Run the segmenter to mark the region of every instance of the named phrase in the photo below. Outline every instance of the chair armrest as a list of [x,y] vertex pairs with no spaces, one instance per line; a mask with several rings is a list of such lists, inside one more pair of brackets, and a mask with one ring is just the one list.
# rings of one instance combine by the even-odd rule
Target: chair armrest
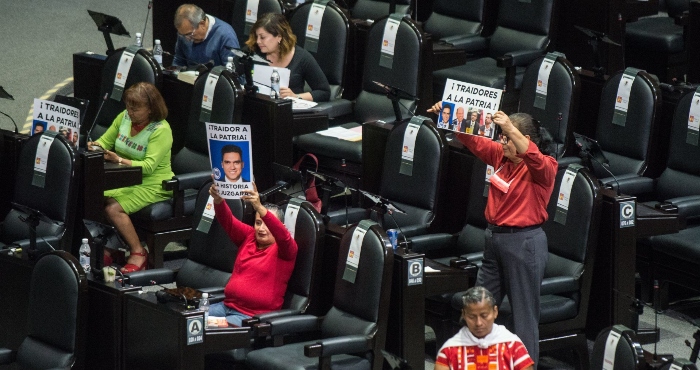
[[[60,249],[61,237],[57,236],[46,236],[42,237],[37,237],[37,251],[50,251],[56,249]],[[5,247],[10,248],[22,248],[23,252],[29,251],[30,243],[30,239],[16,240]]]
[[[347,213],[347,218],[348,224],[353,224],[367,218],[367,209],[361,208],[348,208]],[[339,209],[339,210],[328,212],[329,221],[336,224],[340,225],[344,225],[346,221],[346,214],[345,209]]]
[[281,310],[273,311],[257,315],[247,319],[242,320],[242,326],[252,327],[257,324],[267,322],[273,319],[276,319],[282,317],[296,315],[301,313],[301,311],[297,309],[283,309]]
[[11,350],[7,348],[0,348],[0,364],[6,365],[15,362],[16,358],[16,351]]
[[266,322],[262,322],[253,326],[253,332],[254,336],[274,336],[314,331],[319,330],[321,321],[318,317],[311,315],[294,315],[288,316],[274,318]]
[[453,247],[457,239],[457,234],[437,233],[439,234],[429,234],[416,236],[409,238],[412,251],[420,253],[426,253],[431,251],[445,249]]
[[438,40],[442,43],[448,44],[453,46],[456,48],[463,49],[468,52],[474,52],[481,51],[487,49],[489,40],[487,38],[476,35],[457,35],[455,36],[448,37]]
[[211,178],[211,171],[201,171],[199,172],[195,172],[177,175],[173,176],[173,178],[169,180],[163,180],[162,184],[163,190],[174,191],[179,191],[187,189],[198,189],[207,181]]
[[163,284],[172,283],[175,279],[175,271],[165,268],[161,268],[157,269],[153,269],[149,270],[137,271],[123,275],[129,278],[129,283],[136,286],[149,286],[154,284]]
[[[340,98],[326,102],[321,102],[311,109],[318,114],[324,114],[328,115],[328,118],[334,118],[352,114],[353,110],[353,102],[349,100]],[[312,132],[323,130],[328,128],[328,124],[326,121],[326,128],[320,128],[316,129]]]
[[[203,293],[207,292],[209,295],[211,299],[213,293],[215,295],[220,295],[223,299],[224,294],[224,290],[225,288],[221,286],[217,286],[215,287],[210,287],[198,288],[197,290],[201,291]],[[211,300],[210,298],[210,302],[211,304]]]
[[322,340],[315,343],[304,346],[304,355],[308,357],[326,357],[341,354],[359,353],[371,350],[372,340],[363,335],[348,335],[350,336],[335,337]]
[[674,17],[674,24],[680,26],[684,27],[688,26],[690,18],[690,13],[689,11],[685,11],[679,15]]
[[533,62],[534,60],[543,55],[543,51],[538,49],[539,50],[522,50],[510,52],[500,57],[496,58],[498,67],[505,68],[516,66],[525,66]]
[[700,216],[700,195],[691,195],[693,196],[688,196],[669,199],[663,203],[669,203],[677,207],[678,214],[686,218],[691,218]]
[[582,164],[582,161],[583,162],[581,158],[576,156],[566,156],[562,157],[557,160],[558,165],[558,169],[565,169],[571,164]]
[[475,264],[467,259],[463,258],[454,258],[449,261],[450,267],[466,270],[469,268],[475,267]]
[[619,189],[620,194],[621,193],[639,196],[645,194],[651,194],[654,190],[654,180],[651,178],[631,174],[627,175],[623,174],[616,179],[612,177],[607,177],[599,180],[600,182],[606,185],[612,186],[613,189]]

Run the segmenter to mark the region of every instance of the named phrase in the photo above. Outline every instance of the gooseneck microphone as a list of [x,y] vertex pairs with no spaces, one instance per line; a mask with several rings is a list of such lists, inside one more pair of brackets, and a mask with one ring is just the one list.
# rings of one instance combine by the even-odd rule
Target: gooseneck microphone
[[93,141],[91,137],[91,134],[95,126],[97,121],[105,102],[108,100],[109,93],[107,91],[104,96],[93,121],[87,133],[87,139],[86,143],[89,142]]
[[608,163],[602,163],[593,155],[586,149],[584,148],[583,144],[576,140],[576,144],[584,155],[596,162],[599,165],[612,177],[615,182],[617,186],[616,193],[616,195],[620,195],[620,185],[618,180],[615,175],[610,171]]
[[12,117],[5,113],[1,111],[0,110],[0,114],[1,114],[7,117],[11,120],[13,124],[15,129],[15,133],[18,133],[18,127],[16,123]]
[[142,40],[145,40],[146,31],[147,25],[149,18],[151,7],[152,9],[153,1],[151,0],[149,0],[148,4],[148,8],[146,18],[144,24],[144,28],[142,34]]

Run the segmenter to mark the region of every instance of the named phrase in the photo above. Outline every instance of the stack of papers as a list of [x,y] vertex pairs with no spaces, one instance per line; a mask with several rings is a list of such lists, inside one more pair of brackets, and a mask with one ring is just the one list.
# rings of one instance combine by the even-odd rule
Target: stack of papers
[[357,127],[352,129],[348,129],[340,127],[332,127],[326,130],[319,131],[316,133],[325,136],[334,137],[343,140],[350,141],[354,142],[362,140],[362,126]]
[[288,99],[292,100],[293,104],[293,110],[300,110],[309,109],[315,107],[318,103],[312,101],[308,101],[303,99],[299,99],[294,97],[289,97],[285,98]]

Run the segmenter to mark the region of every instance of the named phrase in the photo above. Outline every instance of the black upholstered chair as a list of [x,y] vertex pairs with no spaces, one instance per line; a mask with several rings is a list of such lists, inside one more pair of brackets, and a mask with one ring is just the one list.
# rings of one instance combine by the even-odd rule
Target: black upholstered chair
[[620,370],[640,370],[646,368],[646,363],[641,345],[636,340],[636,333],[632,330],[622,325],[617,325],[605,329],[599,333],[594,343],[593,350],[591,354],[590,370],[601,370],[609,367],[604,367],[604,361],[607,347],[610,345],[611,335],[612,331],[614,336],[619,336],[614,353],[614,365],[611,369]]
[[560,163],[560,167],[566,167],[569,163],[562,164],[561,158],[574,152],[574,146],[573,131],[578,110],[578,103],[581,85],[578,73],[570,62],[562,55],[557,55],[550,72],[547,89],[547,94],[543,101],[542,97],[537,94],[538,77],[540,68],[545,59],[541,57],[530,64],[524,72],[518,112],[528,113],[540,122],[541,126],[547,129],[554,139],[549,151]]
[[[352,113],[352,102],[341,98],[343,91],[345,70],[347,63],[347,53],[351,38],[351,25],[349,19],[343,10],[338,7],[335,2],[328,2],[324,11],[318,40],[308,40],[306,36],[309,16],[313,2],[307,2],[297,7],[291,15],[290,24],[293,32],[296,36],[298,45],[307,49],[313,55],[329,82],[331,90],[330,102],[321,102],[313,109],[324,113],[328,113],[330,119]],[[316,45],[315,49],[309,45]]]
[[640,274],[654,275],[645,279],[647,283],[657,278],[664,289],[667,281],[696,290],[700,281],[698,261],[700,261],[700,211],[700,163],[695,159],[700,157],[700,147],[690,144],[686,140],[688,132],[688,118],[695,91],[684,96],[679,102],[672,122],[667,166],[655,181],[654,201],[648,201],[647,205],[675,212],[685,221],[686,227],[677,233],[655,236],[638,240],[638,255],[646,256],[651,263],[651,271],[640,270]]
[[659,3],[668,16],[659,15],[641,18],[634,22],[627,23],[625,31],[625,61],[628,66],[633,66],[644,69],[650,73],[657,75],[660,81],[672,83],[672,79],[682,80],[683,75],[687,70],[686,41],[685,37],[688,20],[689,0],[666,0]]
[[[549,220],[542,226],[548,238],[549,256],[540,293],[540,353],[565,348],[573,348],[578,357],[580,369],[588,369],[588,354],[585,333],[588,305],[598,233],[602,199],[598,182],[586,169],[579,170],[574,180],[571,190],[567,216],[564,224],[554,221],[561,182],[566,171],[562,169],[557,174],[554,190],[549,202],[548,208]],[[438,335],[438,340],[444,340],[457,331],[460,311],[462,307],[461,297],[464,291],[453,295],[451,302],[452,310],[451,320],[453,325],[450,333]],[[512,316],[510,305],[506,297],[499,308],[499,321],[508,322]]]
[[[163,182],[163,189],[173,191],[173,199],[154,203],[131,215],[132,220],[137,232],[145,238],[155,268],[163,267],[163,250],[169,242],[187,239],[191,231],[191,216],[193,212],[197,189],[210,178],[211,170],[205,124],[200,117],[204,87],[210,73],[202,73],[196,81],[193,91],[191,112],[188,122],[185,145],[172,159],[171,167],[175,175],[171,180]],[[213,123],[230,124],[238,121],[242,111],[243,91],[236,78],[222,67],[214,67],[220,76],[215,87],[210,118],[207,122]]]
[[[159,268],[133,272],[126,275],[132,285],[148,286],[154,283],[163,284],[175,282],[179,286],[189,287],[214,294],[218,293],[219,297],[214,297],[217,301],[222,298],[223,290],[231,275],[238,248],[231,240],[215,217],[207,232],[197,230],[204,210],[209,199],[210,180],[201,187],[196,195],[196,201],[190,226],[194,229],[192,233],[189,245],[187,258],[178,272],[165,268]],[[240,220],[252,224],[252,209],[240,200],[226,200],[233,215]]]
[[433,2],[433,8],[432,12],[428,18],[423,24],[423,29],[432,35],[433,40],[460,48],[466,44],[468,45],[468,39],[480,35],[483,29],[484,5],[484,0],[437,0]]
[[71,369],[76,362],[76,354],[85,343],[85,320],[87,304],[87,278],[77,259],[65,251],[54,251],[41,256],[36,263],[32,272],[29,295],[28,334],[16,351],[0,347],[0,365],[15,363],[22,369]]
[[[385,16],[390,14],[390,0],[357,0],[350,10],[352,17],[356,19],[367,20],[377,20]],[[410,5],[412,1],[408,0],[395,0],[396,6],[394,13],[409,14],[411,13]]]
[[[415,143],[413,168],[410,176],[402,174],[401,169],[404,134],[409,127],[409,121],[395,126],[389,134],[386,144],[379,195],[389,200],[406,213],[395,212],[383,216],[384,229],[400,228],[405,237],[426,234],[437,214],[438,199],[445,175],[447,162],[447,143],[442,132],[435,127],[432,121],[426,120],[421,125],[417,135]],[[370,212],[373,219],[378,219],[377,215],[369,209],[357,208],[352,208],[347,211],[348,223],[354,223],[368,217]],[[339,224],[346,224],[346,209],[329,212],[330,221]]]
[[[636,75],[631,88],[627,116],[624,126],[613,123],[618,89],[623,73],[619,72],[610,77],[603,88],[595,137],[605,157],[609,162],[604,169],[602,164],[592,160],[591,165],[594,173],[603,183],[618,189],[622,193],[640,197],[653,192],[653,179],[646,176],[652,156],[656,155],[652,141],[656,123],[660,110],[661,98],[658,85],[647,72],[641,71]],[[609,172],[613,174],[615,178],[611,177]]]
[[[52,221],[40,220],[36,229],[38,252],[46,252],[55,249],[71,250],[70,237],[73,228],[75,207],[75,153],[63,136],[54,132],[47,131],[29,138],[23,146],[19,155],[17,171],[15,179],[13,196],[11,200],[14,204],[0,225],[0,249],[12,247],[18,247],[33,254],[30,250],[30,227],[20,219],[30,216],[28,209],[39,212]],[[48,153],[44,187],[33,186],[34,169],[37,150],[42,141],[42,136],[55,135]]]
[[[482,161],[474,157],[472,163],[465,224],[460,232],[455,234],[444,233],[420,235],[409,238],[413,252],[424,253],[429,258],[446,265],[452,265],[456,267],[467,268],[469,264],[477,267],[481,265],[485,245],[484,232],[488,224],[484,215],[487,200],[487,196],[484,194],[487,165]],[[449,300],[451,293],[442,300]],[[473,278],[477,277],[473,274]]]
[[[380,120],[393,123],[395,117],[391,101],[385,97],[385,90],[376,85],[374,81],[393,86],[405,91],[415,96],[419,93],[419,78],[421,70],[422,40],[420,32],[414,22],[406,16],[402,20],[397,33],[392,69],[387,68],[380,65],[382,39],[388,18],[383,18],[376,21],[371,28],[368,38],[363,75],[362,90],[356,99],[353,114],[354,121],[341,126],[350,129],[355,128],[366,122]],[[319,157],[319,161],[322,167],[327,162],[346,161],[358,164],[362,163],[362,142],[343,140],[314,133],[297,136],[294,143],[298,151],[305,153],[312,153]],[[415,107],[415,101],[402,99],[401,115],[404,119],[411,115],[406,109],[413,111]]]
[[[315,331],[321,331],[321,339],[275,347],[270,347],[253,351],[248,354],[246,364],[253,369],[327,369],[336,368],[380,370],[384,360],[379,350],[384,348],[389,310],[389,302],[391,287],[393,256],[390,243],[384,231],[378,225],[373,225],[368,228],[361,245],[361,253],[354,283],[342,279],[346,269],[345,259],[341,258],[336,271],[336,281],[332,307],[323,318],[309,315],[299,315],[268,320],[272,336]],[[356,227],[352,227],[343,237],[341,241],[339,255],[347,257]]]
[[[230,23],[234,30],[238,38],[240,46],[243,47],[248,39],[249,38],[250,28],[254,22],[246,24],[246,14],[248,10],[248,0],[236,0],[234,4]],[[259,0],[258,4],[257,15],[259,19],[263,14],[270,13],[283,14],[285,9],[282,2],[279,0]]]
[[[105,100],[99,113],[95,118],[95,123],[88,140],[96,140],[106,131],[118,114],[125,110],[125,104],[121,99],[117,100],[111,98],[115,79],[119,65],[123,57],[126,50],[125,48],[117,50],[106,59],[102,72],[102,83],[100,87],[100,98],[104,98],[105,94],[109,94],[107,100]],[[162,73],[161,68],[148,51],[141,49],[134,56],[125,84],[124,91],[132,85],[139,82],[148,82],[154,84],[157,88],[161,89]],[[95,103],[100,105],[101,101]]]
[[481,53],[486,56],[477,59],[469,60],[464,65],[440,70],[433,72],[434,85],[432,91],[443,91],[447,78],[478,85],[496,88],[506,87],[507,91],[520,88],[525,67],[544,53],[550,42],[550,27],[552,20],[553,0],[536,0],[525,2],[517,0],[500,0],[497,24],[494,34],[488,37],[477,36],[465,39],[461,46],[469,53]]

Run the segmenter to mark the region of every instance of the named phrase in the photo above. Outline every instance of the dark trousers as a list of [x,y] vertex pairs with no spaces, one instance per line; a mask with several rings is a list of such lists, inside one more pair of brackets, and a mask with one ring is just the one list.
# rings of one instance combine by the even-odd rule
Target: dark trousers
[[537,368],[539,353],[539,341],[540,289],[548,257],[547,238],[541,227],[534,230],[512,233],[493,233],[488,228],[485,232],[486,241],[483,264],[478,273],[476,285],[483,286],[492,293],[499,307],[502,303],[504,296],[508,296],[512,308],[513,332],[518,335],[527,349]]

